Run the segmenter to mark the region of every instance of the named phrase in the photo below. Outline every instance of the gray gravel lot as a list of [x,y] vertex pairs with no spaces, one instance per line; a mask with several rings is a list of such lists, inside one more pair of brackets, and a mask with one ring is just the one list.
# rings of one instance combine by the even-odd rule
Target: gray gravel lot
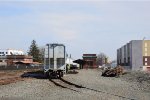
[[0,88],[0,100],[150,100],[150,92],[149,90],[141,89],[139,88],[143,87],[141,83],[141,87],[138,86],[136,81],[132,82],[133,81],[127,81],[125,77],[121,77],[117,78],[113,77],[102,77],[100,71],[96,69],[84,69],[82,70],[78,70],[79,74],[68,74],[63,77],[63,79],[54,79],[50,80],[48,79],[44,79],[28,78],[27,80],[14,83],[7,85],[1,85]]

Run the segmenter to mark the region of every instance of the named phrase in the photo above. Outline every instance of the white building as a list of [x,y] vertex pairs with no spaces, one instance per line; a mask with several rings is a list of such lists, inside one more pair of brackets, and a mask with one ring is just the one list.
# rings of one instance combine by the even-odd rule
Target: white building
[[21,50],[9,49],[5,49],[7,50],[0,50],[0,56],[4,56],[2,57],[9,55],[24,55],[24,52]]
[[[22,50],[8,49],[4,50],[0,49],[0,63],[6,63],[5,62],[7,54],[8,55],[24,55],[24,52]],[[0,64],[0,65],[1,65],[2,64]]]

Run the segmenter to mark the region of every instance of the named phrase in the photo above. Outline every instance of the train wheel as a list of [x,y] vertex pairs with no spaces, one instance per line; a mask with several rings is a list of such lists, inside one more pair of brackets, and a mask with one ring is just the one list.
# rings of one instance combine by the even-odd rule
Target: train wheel
[[50,72],[49,73],[49,79],[52,79],[52,74],[54,73]]
[[47,79],[49,76],[49,72],[45,72],[47,73],[44,73],[44,75]]
[[61,73],[61,77],[63,77],[64,73],[63,72],[59,72]]
[[59,70],[58,74],[58,78],[61,78],[61,72]]

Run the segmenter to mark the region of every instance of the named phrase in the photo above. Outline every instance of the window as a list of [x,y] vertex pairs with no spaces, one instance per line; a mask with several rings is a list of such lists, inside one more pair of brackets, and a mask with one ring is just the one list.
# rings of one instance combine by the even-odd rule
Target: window
[[147,61],[147,58],[145,58],[145,61]]
[[147,43],[145,43],[145,47],[147,47]]
[[145,53],[145,56],[147,56],[147,53]]
[[147,63],[145,61],[145,66],[147,66]]
[[145,48],[145,52],[147,52],[147,48]]

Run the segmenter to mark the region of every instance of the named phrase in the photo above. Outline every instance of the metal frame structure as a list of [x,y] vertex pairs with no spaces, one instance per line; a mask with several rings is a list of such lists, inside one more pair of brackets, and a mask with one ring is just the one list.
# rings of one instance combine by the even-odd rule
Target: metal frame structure
[[[46,44],[46,46],[47,52],[46,50],[45,52],[44,67],[44,71],[47,75],[51,77],[51,76],[62,77],[66,69],[65,67],[66,67],[65,63],[66,59],[66,49],[65,45],[61,44],[54,43],[52,44]],[[60,61],[61,63],[59,67],[58,65],[58,60],[56,55],[55,54],[55,48],[58,47],[59,47],[59,46],[64,48],[63,51],[64,49],[63,54],[64,52],[63,56]],[[52,54],[50,54],[50,49],[52,49]],[[46,52],[48,53],[46,58]],[[49,56],[52,55],[52,57]],[[51,64],[52,61],[53,64]],[[48,64],[47,62],[48,60]]]

